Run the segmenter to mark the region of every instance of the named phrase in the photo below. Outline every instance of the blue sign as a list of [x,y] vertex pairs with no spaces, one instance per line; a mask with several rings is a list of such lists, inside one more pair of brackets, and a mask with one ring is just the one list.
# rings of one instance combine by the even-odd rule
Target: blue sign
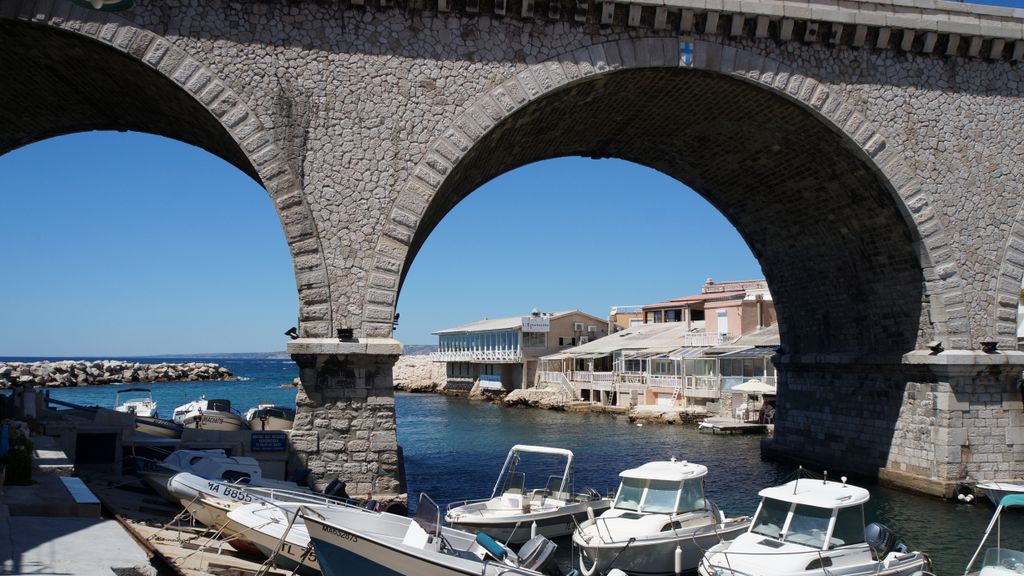
[[688,36],[681,36],[679,49],[680,53],[680,64],[683,66],[692,66],[693,60],[693,53],[694,47],[692,37]]
[[250,448],[252,452],[283,452],[288,450],[288,437],[285,432],[277,431],[255,431],[251,433],[251,446]]

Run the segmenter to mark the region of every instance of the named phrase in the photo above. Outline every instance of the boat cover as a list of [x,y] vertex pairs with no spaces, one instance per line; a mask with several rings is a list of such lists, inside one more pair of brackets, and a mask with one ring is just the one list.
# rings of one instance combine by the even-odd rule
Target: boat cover
[[1004,496],[1000,502],[1000,506],[1006,507],[1019,506],[1024,506],[1024,494],[1011,494]]

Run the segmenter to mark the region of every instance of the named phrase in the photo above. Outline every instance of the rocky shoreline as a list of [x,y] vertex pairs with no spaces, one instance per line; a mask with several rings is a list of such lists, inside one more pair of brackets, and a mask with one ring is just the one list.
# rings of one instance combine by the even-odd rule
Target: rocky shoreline
[[122,383],[141,383],[187,381],[230,380],[238,379],[229,370],[214,363],[200,363],[196,362],[173,364],[166,363],[149,364],[112,360],[82,361],[0,362],[0,390],[17,385],[24,385],[56,387],[67,387]]

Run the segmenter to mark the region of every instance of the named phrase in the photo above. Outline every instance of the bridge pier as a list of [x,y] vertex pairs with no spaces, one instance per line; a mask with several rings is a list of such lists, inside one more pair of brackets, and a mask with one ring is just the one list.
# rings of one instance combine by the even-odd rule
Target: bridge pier
[[349,342],[323,338],[294,340],[288,344],[288,352],[299,367],[301,385],[297,397],[296,417],[291,435],[293,468],[309,468],[313,486],[320,489],[335,478],[345,481],[350,497],[361,499],[370,494],[380,502],[406,501],[400,457],[397,442],[392,369],[402,351],[400,342],[387,338],[372,338]]
[[768,457],[799,462],[829,470],[832,475],[846,474],[874,478],[881,482],[939,496],[950,497],[957,482],[1024,478],[1024,405],[1021,386],[1024,353],[1014,351],[991,354],[976,351],[952,350],[935,355],[927,351],[916,351],[890,361],[820,356],[813,358],[777,357],[780,374],[779,419],[774,438],[764,441],[763,452]]

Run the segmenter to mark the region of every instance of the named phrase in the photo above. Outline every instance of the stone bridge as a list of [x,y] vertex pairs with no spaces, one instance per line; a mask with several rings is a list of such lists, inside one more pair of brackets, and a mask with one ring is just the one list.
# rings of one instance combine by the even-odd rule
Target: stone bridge
[[[402,346],[391,338],[395,305],[406,273],[425,239],[450,209],[485,181],[530,162],[566,155],[621,158],[657,169],[692,187],[728,217],[759,260],[776,300],[781,330],[779,425],[766,451],[841,473],[865,475],[942,494],[958,479],[1024,478],[1024,426],[1016,336],[1017,302],[1024,269],[1024,163],[1024,11],[932,0],[323,0],[310,1],[106,0],[102,11],[66,0],[0,0],[0,153],[57,134],[96,129],[138,130],[172,137],[216,153],[262,184],[276,205],[293,257],[299,300],[299,338],[289,345],[303,382],[294,437],[297,459],[310,466],[319,482],[341,475],[355,492],[400,493],[391,368]],[[338,329],[352,329],[355,338],[340,341]]]

